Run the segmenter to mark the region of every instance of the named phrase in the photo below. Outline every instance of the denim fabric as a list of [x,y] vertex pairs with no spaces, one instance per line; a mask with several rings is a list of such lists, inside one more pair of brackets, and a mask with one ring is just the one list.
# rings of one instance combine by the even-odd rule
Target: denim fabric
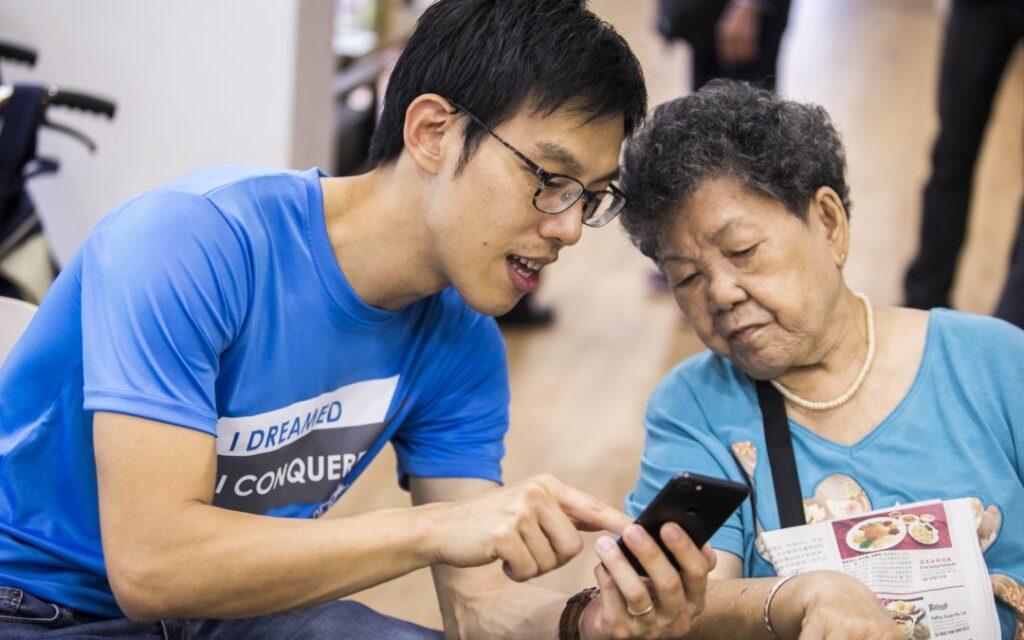
[[135,622],[125,618],[98,619],[40,599],[18,589],[0,587],[0,638],[8,640],[71,638],[138,640],[185,640],[198,639],[221,640],[273,640],[288,638],[344,640],[348,639],[441,640],[443,633],[379,614],[358,602],[336,601],[305,609],[239,620],[164,620],[147,624]]

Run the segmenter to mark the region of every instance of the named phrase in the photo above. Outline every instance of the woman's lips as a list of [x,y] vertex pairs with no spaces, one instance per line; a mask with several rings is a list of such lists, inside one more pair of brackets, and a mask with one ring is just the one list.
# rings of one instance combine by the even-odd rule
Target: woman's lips
[[760,324],[755,324],[753,325],[749,325],[733,331],[728,335],[728,339],[732,342],[735,342],[743,344],[751,341],[760,329],[761,329],[766,325]]

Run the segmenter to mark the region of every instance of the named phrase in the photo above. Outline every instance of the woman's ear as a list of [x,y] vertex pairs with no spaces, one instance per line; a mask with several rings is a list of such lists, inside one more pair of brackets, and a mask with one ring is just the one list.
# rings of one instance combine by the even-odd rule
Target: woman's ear
[[449,102],[437,94],[423,94],[414,99],[407,108],[403,132],[404,148],[421,170],[431,174],[437,174],[443,163],[445,151],[445,136],[455,131],[456,112]]
[[845,264],[849,249],[849,221],[844,204],[836,191],[830,187],[821,187],[815,192],[808,214],[814,218],[811,222],[820,224],[826,236],[826,240],[832,250],[836,266],[841,269]]

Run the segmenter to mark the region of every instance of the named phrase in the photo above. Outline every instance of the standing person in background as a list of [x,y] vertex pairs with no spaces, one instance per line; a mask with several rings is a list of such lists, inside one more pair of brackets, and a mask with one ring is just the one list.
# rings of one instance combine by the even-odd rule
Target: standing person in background
[[[778,58],[782,38],[788,22],[790,0],[659,0],[658,30],[667,39],[684,39],[691,45],[692,59],[691,91],[696,91],[716,78],[743,80],[755,86],[773,91],[777,90]],[[669,287],[661,270],[652,270],[647,280],[654,292],[669,292]]]
[[760,87],[775,90],[777,81],[777,62],[782,37],[787,26],[790,0],[661,0],[659,7],[658,29],[667,39],[680,38],[688,41],[692,48],[692,90],[697,90],[715,78],[745,80]]
[[[645,116],[646,92],[640,65],[621,36],[586,9],[583,0],[441,0],[425,11],[392,74],[370,152],[375,169],[351,178],[233,165],[202,170],[130,200],[103,219],[59,277],[0,371],[0,636],[5,640],[47,638],[430,638],[440,634],[338,599],[430,565],[449,637],[484,638],[655,638],[683,636],[700,609],[713,556],[695,547],[678,525],[659,532],[684,570],[676,570],[652,538],[624,514],[548,475],[501,487],[509,393],[504,345],[491,317],[508,311],[583,230],[614,219],[626,201],[615,187],[621,144]],[[650,590],[635,572],[595,570],[602,591],[569,595],[521,582],[559,567],[583,550],[579,527],[619,532],[656,581]],[[341,517],[333,507],[381,449],[390,444],[398,457],[398,482],[410,491],[413,506]],[[603,560],[614,543],[605,536],[596,545]]]
[[[904,284],[905,305],[921,309],[950,306],[950,292],[966,233],[976,161],[999,83],[1011,54],[1024,36],[1024,2],[1020,0],[954,0],[946,27],[939,83],[938,108],[940,128],[932,153],[932,173],[924,191],[919,249],[906,274]],[[1007,279],[995,315],[1024,327],[1024,205],[1022,201],[1021,217]],[[1011,78],[1020,91],[1024,82],[1021,78]]]

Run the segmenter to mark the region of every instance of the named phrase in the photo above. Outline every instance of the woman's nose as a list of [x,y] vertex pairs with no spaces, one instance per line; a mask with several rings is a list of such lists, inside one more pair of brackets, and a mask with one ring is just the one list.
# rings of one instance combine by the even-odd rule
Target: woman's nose
[[747,298],[747,294],[736,279],[728,273],[711,274],[707,290],[709,308],[712,313],[727,312]]

